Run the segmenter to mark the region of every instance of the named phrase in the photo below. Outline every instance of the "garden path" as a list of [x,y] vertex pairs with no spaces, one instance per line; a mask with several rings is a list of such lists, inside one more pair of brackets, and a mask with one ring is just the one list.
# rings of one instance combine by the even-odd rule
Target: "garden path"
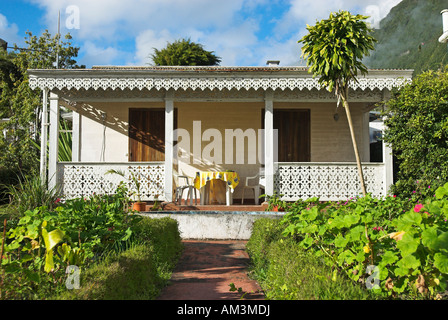
[[[242,298],[245,300],[262,300],[265,298],[263,293],[257,282],[249,278],[247,274],[249,262],[249,258],[245,249],[247,241],[237,241],[233,240],[223,241],[218,241],[184,240],[184,251],[180,259],[177,267],[174,271],[171,278],[170,283],[162,292],[157,300],[238,300]],[[237,289],[242,288],[241,292],[236,291],[230,292],[230,283],[233,283]]]

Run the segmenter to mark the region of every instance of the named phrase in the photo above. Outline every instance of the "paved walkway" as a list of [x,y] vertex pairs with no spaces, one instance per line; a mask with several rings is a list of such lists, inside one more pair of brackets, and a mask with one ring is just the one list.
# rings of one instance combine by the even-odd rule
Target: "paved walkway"
[[[164,289],[158,300],[238,300],[242,298],[248,300],[263,300],[264,296],[257,282],[248,278],[247,273],[247,269],[249,262],[249,258],[245,250],[246,241],[195,241],[189,240],[184,242],[184,252],[180,259],[177,267],[172,276],[170,285]],[[233,283],[237,289],[242,288],[242,293],[230,292],[230,284]]]

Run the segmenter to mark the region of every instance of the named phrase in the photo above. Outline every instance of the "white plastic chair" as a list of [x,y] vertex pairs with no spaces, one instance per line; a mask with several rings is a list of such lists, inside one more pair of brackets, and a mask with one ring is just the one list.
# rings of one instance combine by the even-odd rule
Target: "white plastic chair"
[[[256,175],[252,177],[246,177],[245,185],[244,186],[242,192],[242,204],[244,204],[244,200],[245,190],[249,189],[253,190],[254,194],[254,197],[255,205],[258,205],[259,201],[260,191],[261,189],[265,189],[265,183],[264,170],[262,169],[259,171],[261,172]],[[256,181],[254,182],[249,182],[251,181]]]
[[193,205],[193,194],[194,192],[195,203],[196,205],[197,201],[197,195],[196,190],[192,184],[190,184],[190,177],[183,175],[179,175],[178,173],[174,173],[176,186],[174,200],[175,203],[182,204],[182,200],[183,196],[185,190],[188,190],[186,201],[190,200],[190,205]]

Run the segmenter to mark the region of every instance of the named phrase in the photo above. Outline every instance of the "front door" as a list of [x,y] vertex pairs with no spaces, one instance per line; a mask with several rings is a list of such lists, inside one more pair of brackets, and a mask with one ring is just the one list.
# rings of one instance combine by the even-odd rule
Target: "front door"
[[310,110],[304,109],[280,109],[278,110],[274,109],[274,129],[278,129],[278,162],[310,162]]

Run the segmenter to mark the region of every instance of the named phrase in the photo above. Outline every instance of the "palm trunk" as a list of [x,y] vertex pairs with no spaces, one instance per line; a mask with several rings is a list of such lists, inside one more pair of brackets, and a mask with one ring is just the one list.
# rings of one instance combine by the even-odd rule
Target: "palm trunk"
[[342,94],[343,105],[346,111],[348,121],[352,140],[355,155],[356,159],[359,177],[361,185],[361,188],[364,196],[366,196],[366,191],[363,173],[361,162],[358,149],[353,126],[350,110],[349,105],[345,96],[343,95]]

